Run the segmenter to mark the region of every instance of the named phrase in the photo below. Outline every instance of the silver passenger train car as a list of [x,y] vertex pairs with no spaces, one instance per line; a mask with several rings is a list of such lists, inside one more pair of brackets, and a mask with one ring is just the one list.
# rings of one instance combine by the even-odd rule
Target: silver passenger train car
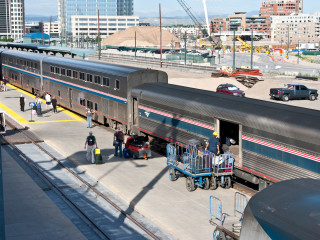
[[94,120],[106,125],[110,125],[113,128],[119,127],[125,132],[130,132],[133,119],[131,104],[131,89],[144,83],[168,82],[168,77],[166,73],[161,71],[103,63],[71,59],[20,51],[6,50],[0,52],[2,63],[2,74],[13,84],[34,94],[42,96],[47,92],[56,97],[58,104],[83,115],[85,114],[87,108],[91,108],[96,111]]

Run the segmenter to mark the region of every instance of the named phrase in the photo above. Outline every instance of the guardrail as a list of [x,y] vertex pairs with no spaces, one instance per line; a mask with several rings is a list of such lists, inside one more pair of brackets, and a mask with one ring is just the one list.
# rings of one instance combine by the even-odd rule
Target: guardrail
[[[141,65],[144,65],[156,67],[170,68],[189,71],[194,70],[203,72],[204,71],[211,72],[217,69],[217,67],[213,66],[206,66],[196,65],[177,63],[169,61],[163,60],[160,63],[160,59],[153,58],[147,57],[142,57],[140,56],[135,58],[134,56],[123,55],[111,54],[102,54],[100,59],[103,61],[120,62],[133,63]],[[95,54],[94,54],[89,57],[97,59],[99,55]]]

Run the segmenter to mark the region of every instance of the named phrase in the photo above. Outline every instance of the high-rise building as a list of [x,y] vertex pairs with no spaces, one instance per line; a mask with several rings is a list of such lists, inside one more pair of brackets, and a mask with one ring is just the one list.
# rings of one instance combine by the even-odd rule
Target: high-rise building
[[5,38],[22,39],[23,35],[24,35],[25,29],[24,24],[25,26],[24,4],[24,0],[0,0],[0,38]]
[[268,36],[269,38],[271,35],[271,28],[270,30],[271,24],[271,16],[287,16],[293,13],[298,14],[303,12],[303,0],[267,0],[262,2],[262,5],[260,9],[259,14],[261,17],[266,18],[266,20]]
[[58,5],[58,15],[61,31],[61,36],[71,35],[72,31],[71,24],[71,16],[87,15],[91,16],[94,15],[98,15],[98,9],[101,16],[133,16],[133,0],[59,0]]

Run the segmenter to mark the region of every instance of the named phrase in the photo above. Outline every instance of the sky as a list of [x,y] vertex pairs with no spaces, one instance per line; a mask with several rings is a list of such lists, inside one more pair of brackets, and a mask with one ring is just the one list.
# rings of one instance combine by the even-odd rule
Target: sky
[[[134,10],[136,15],[144,16],[152,16],[157,17],[159,10],[159,3],[161,3],[162,15],[164,17],[169,16],[167,17],[186,15],[182,8],[176,0],[134,0]],[[262,0],[207,0],[207,6],[209,15],[230,14],[237,11],[242,12],[258,11],[261,5]],[[54,16],[58,15],[58,0],[25,0],[25,5],[26,15]],[[311,13],[320,12],[320,0],[304,0],[304,13]],[[198,16],[203,14],[203,7],[202,0],[184,0]]]

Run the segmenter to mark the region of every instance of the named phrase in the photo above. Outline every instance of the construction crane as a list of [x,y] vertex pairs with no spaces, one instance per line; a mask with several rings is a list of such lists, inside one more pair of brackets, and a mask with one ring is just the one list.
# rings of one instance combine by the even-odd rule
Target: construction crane
[[[207,30],[203,28],[203,25],[201,21],[192,13],[191,8],[191,7],[187,5],[187,3],[183,0],[177,0],[178,2],[189,16],[196,26],[202,31],[203,35],[209,35],[210,32],[208,30],[210,29],[207,29]],[[207,28],[208,28],[209,24],[207,19]],[[205,6],[205,10],[206,8],[206,4]],[[205,3],[205,0],[203,0],[204,2]],[[207,12],[206,15],[207,17]]]

